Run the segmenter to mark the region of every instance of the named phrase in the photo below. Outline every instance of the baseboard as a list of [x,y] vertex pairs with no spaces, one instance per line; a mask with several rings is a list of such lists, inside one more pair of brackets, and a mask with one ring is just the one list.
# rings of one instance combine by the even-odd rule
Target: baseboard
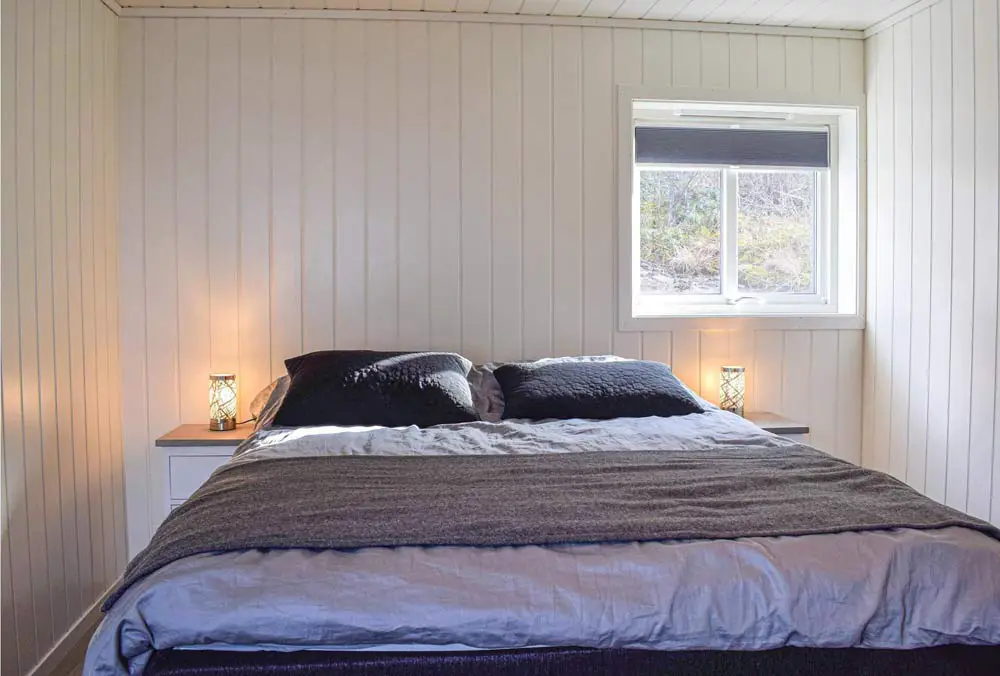
[[120,581],[116,581],[113,585],[106,590],[81,616],[42,658],[36,666],[26,676],[62,676],[67,673],[81,661],[91,636],[102,619],[101,606]]

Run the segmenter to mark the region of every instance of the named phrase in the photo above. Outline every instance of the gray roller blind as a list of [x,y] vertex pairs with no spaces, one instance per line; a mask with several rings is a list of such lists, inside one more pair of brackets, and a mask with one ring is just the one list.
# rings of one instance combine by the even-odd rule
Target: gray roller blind
[[826,129],[784,130],[676,127],[647,127],[637,126],[635,130],[636,163],[703,164],[805,167],[824,168],[829,167],[829,134]]

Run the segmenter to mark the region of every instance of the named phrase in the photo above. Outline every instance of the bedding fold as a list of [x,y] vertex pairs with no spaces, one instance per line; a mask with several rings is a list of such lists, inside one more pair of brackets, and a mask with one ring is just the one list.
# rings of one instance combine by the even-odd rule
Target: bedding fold
[[932,501],[892,477],[842,461],[807,446],[764,447],[746,446],[699,450],[594,452],[530,455],[408,456],[321,456],[272,459],[226,465],[165,521],[147,548],[130,563],[122,582],[104,605],[106,611],[133,584],[170,563],[192,555],[259,549],[357,549],[370,547],[445,546],[485,547],[770,537],[897,529],[931,530],[959,525],[1000,539],[1000,529]]

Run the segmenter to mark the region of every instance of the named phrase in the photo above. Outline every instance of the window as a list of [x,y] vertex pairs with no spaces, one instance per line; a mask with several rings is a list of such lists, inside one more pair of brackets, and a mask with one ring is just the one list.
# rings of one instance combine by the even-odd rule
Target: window
[[628,98],[626,147],[627,157],[622,157],[623,201],[621,324],[624,330],[647,328],[648,320],[694,316],[779,317],[847,316],[857,322],[857,108],[834,109],[774,104],[742,104]]

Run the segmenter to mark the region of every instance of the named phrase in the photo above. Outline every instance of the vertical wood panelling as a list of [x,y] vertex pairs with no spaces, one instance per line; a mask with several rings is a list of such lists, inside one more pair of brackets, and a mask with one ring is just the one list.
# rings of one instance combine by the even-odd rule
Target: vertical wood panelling
[[555,354],[582,353],[582,220],[582,151],[583,141],[581,100],[582,61],[581,28],[556,25],[553,29],[553,228],[553,349]]
[[606,254],[614,249],[614,229],[608,226],[614,219],[614,193],[610,188],[614,183],[614,134],[607,132],[614,128],[614,99],[607,95],[613,88],[613,72],[614,64],[612,31],[600,28],[583,28],[583,135],[584,141],[583,166],[583,266],[584,273],[583,296],[583,353],[601,354],[612,352],[611,332],[614,326],[614,260]]
[[[272,22],[268,20],[240,19],[239,130],[240,185],[239,190],[239,241],[231,243],[240,249],[239,300],[239,386],[246,392],[253,393],[264,387],[270,379],[271,351],[271,328],[270,313],[271,291],[271,205],[272,159],[269,133],[273,111],[271,66],[273,45],[271,37]],[[151,407],[151,429],[170,429],[167,421],[153,428]],[[147,29],[146,43],[150,42],[152,30]],[[249,397],[244,396],[244,411]],[[155,382],[152,370],[149,379]]]
[[[752,373],[748,378],[754,385],[757,409],[767,411],[783,411],[783,398],[782,394],[784,379],[783,375],[785,334],[781,331],[756,331],[754,343],[755,351]],[[793,369],[797,365],[788,365]]]
[[399,141],[399,329],[399,345],[412,349],[429,349],[431,344],[430,312],[430,228],[429,175],[430,152],[429,141],[429,69],[428,64],[429,32],[427,24],[402,22],[398,25]]
[[[931,170],[932,112],[931,89],[931,37],[930,14],[925,12],[917,16],[912,23],[911,46],[912,65],[912,184],[913,216],[911,243],[912,258],[911,293],[914,299],[929,299],[931,286],[931,213],[932,205]],[[911,305],[909,377],[906,481],[920,490],[926,490],[926,472],[928,389],[929,364],[931,359],[930,344],[931,319],[930,302],[918,302]]]
[[757,35],[758,88],[762,90],[785,90],[786,74],[785,37],[773,35]]
[[[931,8],[931,107],[932,127],[931,228],[931,270],[930,313],[933,319],[930,337],[930,351],[936,357],[929,362],[927,419],[928,423],[926,493],[942,503],[945,499],[948,450],[950,371],[952,260],[952,96],[951,73],[952,68],[951,11],[950,1],[938,3]],[[870,232],[876,232],[880,225],[877,221],[870,221]],[[876,333],[881,327],[872,326],[869,335]],[[870,194],[869,205],[873,198]]]
[[730,89],[730,35],[721,33],[701,33],[701,86],[713,89]]
[[[3,7],[3,196],[2,403],[3,547],[1,672],[25,675],[121,572],[124,557],[120,367],[118,359],[117,130],[117,18],[97,0],[57,3],[4,0]],[[135,355],[140,369],[146,357],[142,350]],[[128,336],[142,325],[141,314]]]
[[813,39],[802,37],[787,37],[785,39],[786,89],[793,91],[809,92],[813,90]]
[[946,502],[965,510],[968,496],[972,361],[972,341],[974,316],[975,200],[975,114],[974,47],[973,39],[974,23],[973,3],[967,0],[952,1],[952,42],[953,170],[952,326],[950,364],[949,435],[946,493]]
[[642,76],[642,83],[651,86],[667,87],[671,85],[672,79],[672,32],[647,30],[641,32],[643,47]]
[[701,34],[696,32],[684,31],[672,33],[672,56],[671,60],[672,66],[672,87],[698,87],[702,85],[702,65]]
[[[143,41],[145,86],[143,90],[143,137],[141,143],[144,152],[143,219],[145,226],[143,243],[146,338],[146,361],[147,377],[150,383],[168,383],[167,387],[152,387],[147,402],[148,429],[160,429],[179,417],[178,329],[178,275],[188,273],[177,269],[176,174],[176,107],[175,103],[176,71],[176,21],[164,20],[158,30],[147,30]],[[155,481],[148,486],[149,501],[162,501],[162,487]],[[149,470],[155,475],[162,470],[157,456],[152,456]],[[252,340],[252,333],[241,328],[241,343]]]
[[701,332],[696,330],[672,331],[671,342],[671,366],[675,374],[697,392],[709,394],[707,390],[703,390],[701,386]]
[[[614,29],[613,34],[613,82],[618,85],[641,85],[643,81],[643,54],[644,48],[643,31],[631,29]],[[614,330],[612,340],[612,351],[617,355],[628,358],[642,358],[642,334],[637,332],[623,332]],[[611,305],[612,324],[617,324],[616,309]],[[613,149],[617,158],[619,136],[615,135]],[[614,296],[614,280],[608,288],[608,293],[612,294],[612,303]],[[610,199],[611,208],[615,209],[615,201],[613,195]],[[612,229],[608,234],[612,237],[612,247],[614,239],[614,233]],[[617,115],[612,111],[613,120]],[[617,168],[617,161],[612,164]]]
[[367,333],[366,286],[366,235],[365,218],[366,162],[365,145],[366,89],[363,69],[357,67],[357,60],[365,48],[365,33],[356,22],[336,22],[334,40],[334,67],[336,85],[334,105],[335,133],[335,175],[334,194],[341,196],[335,206],[335,292],[336,300],[335,323],[335,347],[343,349],[357,349],[365,346]]
[[[59,493],[63,504],[61,525],[65,546],[63,552],[68,618],[78,617],[82,610],[80,595],[71,590],[79,589],[80,569],[74,562],[79,558],[74,506],[76,499],[72,418],[60,414],[72,410],[72,393],[70,387],[69,301],[67,268],[69,252],[67,245],[68,235],[67,200],[53,199],[52,212],[53,343],[55,362],[55,386],[59,479]],[[68,88],[66,84],[67,58],[67,20],[68,8],[64,3],[52,6],[52,46],[50,87],[51,115],[51,188],[53,197],[67,194],[68,175],[67,136],[67,114]]]
[[460,148],[460,74],[459,70],[460,36],[458,24],[442,23],[429,25],[430,37],[429,69],[430,75],[430,146],[435,149],[430,158],[430,198],[431,220],[430,246],[431,256],[431,304],[430,309],[431,347],[441,350],[452,350],[462,342],[461,248],[462,244],[460,178],[462,170]]
[[536,358],[551,355],[553,350],[552,318],[553,314],[552,284],[553,245],[553,187],[552,29],[544,26],[525,26],[522,37],[522,119],[531,122],[522,126],[522,232],[521,269],[523,357]]
[[782,404],[780,409],[795,420],[810,420],[809,396],[812,378],[812,333],[808,331],[790,331],[785,333],[782,361]]
[[521,260],[523,229],[522,202],[522,98],[521,79],[523,71],[522,58],[521,30],[514,26],[492,25],[492,97],[493,105],[492,128],[492,216],[491,227],[492,357],[498,360],[509,361],[521,359],[523,334],[521,306],[523,302]]
[[[239,104],[240,69],[239,65],[240,25],[238,20],[208,21],[207,104],[207,124],[212,133],[207,135],[208,263],[208,287],[210,322],[210,372],[239,372],[239,323],[238,310],[240,257],[238,247],[233,244],[239,241],[239,145],[240,141]],[[123,47],[121,70],[123,79],[130,70]],[[135,22],[122,22],[122,35],[134,30]],[[131,101],[135,92],[122,90],[122,101]],[[206,373],[193,375],[204,389]],[[122,190],[123,212],[126,201],[126,191]],[[124,175],[120,178],[123,183],[130,179]],[[123,119],[123,142],[126,137]],[[121,152],[132,152],[123,147]]]
[[[862,433],[862,465],[870,466],[871,459],[868,455],[874,450],[874,405],[876,388],[875,331],[865,330],[863,336],[862,400],[870,405],[863,406]],[[869,218],[874,212],[873,206],[877,197],[878,175],[878,148],[879,144],[878,123],[879,97],[871,95],[866,101],[866,172],[867,184],[865,192],[868,200],[867,209]],[[865,291],[865,309],[868,320],[875,315],[878,300],[876,284],[877,280],[875,260],[878,229],[866,222],[865,253],[867,268]],[[876,91],[879,86],[878,51],[879,36],[875,37],[864,42],[865,56],[865,81],[869,89],[868,94]]]
[[869,229],[876,251],[869,250],[868,275],[878,289],[867,307],[871,349],[866,356],[866,379],[875,385],[866,391],[865,461],[884,468],[936,499],[980,517],[997,521],[998,488],[996,478],[1000,443],[995,422],[998,396],[998,243],[1000,239],[998,204],[998,19],[995,1],[943,0],[868,40],[869,73],[869,144],[875,146],[869,169]]
[[810,442],[817,447],[829,449],[837,448],[837,426],[839,422],[838,406],[843,402],[836,399],[832,400],[823,394],[832,387],[838,394],[841,390],[840,377],[847,378],[851,369],[840,366],[839,351],[839,331],[815,331],[811,333],[809,377],[806,384],[809,389],[806,393],[804,409],[805,419],[810,421]]
[[976,0],[974,4],[974,50],[975,144],[974,162],[975,182],[974,279],[972,359],[970,450],[967,510],[974,516],[989,519],[991,511],[992,469],[995,455],[1000,452],[994,446],[994,408],[999,386],[997,369],[998,319],[998,266],[1000,262],[1000,223],[998,171],[998,131],[1000,124],[998,113],[998,37],[998,3],[994,0]]
[[[0,500],[0,538],[0,622],[4,628],[0,648],[0,668],[4,673],[21,674],[20,651],[34,649],[26,637],[23,642],[20,634],[26,634],[24,604],[31,598],[16,593],[12,565],[23,558],[13,552],[11,547],[15,533],[11,524],[24,518],[23,505],[12,518],[11,508],[18,506],[17,498],[23,494],[17,490],[11,498],[12,490],[21,477],[14,474],[21,460],[8,461],[8,456],[24,453],[19,445],[20,436],[16,427],[19,416],[15,403],[19,401],[20,369],[13,359],[19,342],[15,325],[9,321],[8,296],[4,292],[0,330],[0,436],[3,441],[3,451],[0,455],[0,479],[2,483],[2,496]],[[0,217],[4,226],[0,235],[0,251],[16,251],[16,228],[7,224],[16,223],[16,184],[9,173],[16,160],[16,107],[9,106],[15,94],[16,18],[10,15],[17,10],[15,0],[4,0],[2,7],[3,19],[0,25],[0,99],[4,102],[0,143],[3,171],[0,204]],[[16,272],[5,258],[0,269],[0,283],[3,289],[13,288],[17,282]],[[8,481],[8,467],[12,472]]]
[[911,289],[913,196],[912,191],[912,56],[910,23],[904,22],[894,27],[892,56],[894,120],[892,146],[894,209],[894,221],[890,236],[894,252],[891,293],[893,300],[892,329],[892,364],[890,376],[889,443],[889,471],[896,476],[906,476],[907,460],[911,322]]
[[[876,160],[877,172],[875,190],[869,192],[870,220],[877,220],[880,226],[872,231],[876,233],[873,250],[869,251],[869,265],[875,263],[870,275],[875,277],[874,311],[869,309],[869,318],[879,325],[879,330],[874,332],[874,351],[868,367],[874,369],[873,420],[873,441],[869,461],[872,467],[884,471],[890,469],[890,424],[892,356],[891,349],[893,326],[893,276],[892,237],[894,218],[893,181],[894,172],[893,157],[894,124],[893,75],[893,31],[888,31],[876,36],[878,90],[874,94],[878,111]],[[875,203],[875,212],[871,210],[871,203]]]
[[729,84],[730,88],[741,90],[753,90],[757,88],[758,78],[758,70],[757,61],[758,57],[757,36],[732,34],[729,37],[729,56],[730,60],[729,75]]
[[488,360],[492,347],[492,267],[491,263],[492,175],[492,37],[490,25],[462,23],[460,31],[461,194],[461,326],[462,330],[461,349],[469,358],[479,361]]
[[333,29],[335,25],[329,22],[307,22],[303,28],[302,108],[302,241],[302,334],[303,350],[307,352],[329,348],[335,344],[335,272],[334,260],[336,243],[334,223],[335,205],[334,167],[335,161],[334,130],[333,121],[335,82]]
[[[132,223],[132,228],[120,227],[120,275],[127,283],[120,285],[120,299],[124,312],[120,331],[122,347],[122,372],[129,375],[130,386],[143,394],[127,391],[123,397],[122,418],[130,422],[123,427],[123,445],[127,450],[127,473],[133,486],[137,481],[143,489],[126,491],[128,549],[132,552],[150,537],[148,488],[151,458],[145,453],[135,453],[132,449],[145,448],[149,435],[148,414],[148,371],[146,341],[145,269],[145,207],[144,116],[138,113],[143,107],[144,86],[122,87],[120,99],[121,121],[120,164],[131,169],[120,173],[120,223]],[[120,21],[120,76],[122,82],[144,82],[144,45],[145,23],[140,21]],[[78,374],[81,364],[71,341],[71,379],[74,389],[74,405],[82,396],[82,379]],[[82,509],[78,516],[81,550],[81,559],[85,559],[83,547],[88,541],[82,529]],[[215,185],[218,164],[210,164],[210,181]],[[72,335],[75,304],[70,303]],[[222,334],[213,330],[213,340],[221,340]],[[73,228],[68,243],[72,246]]]
[[[243,414],[256,391],[280,371],[280,361],[302,349],[377,347],[458,350],[477,361],[605,352],[668,361],[694,389],[717,401],[718,367],[726,360],[747,366],[748,408],[797,415],[817,428],[822,447],[850,460],[859,459],[861,332],[691,331],[643,333],[617,331],[614,285],[616,84],[860,93],[864,79],[859,41],[767,36],[590,27],[336,20],[207,20],[205,35],[207,91],[199,101],[196,83],[173,73],[190,57],[177,51],[196,30],[183,18],[123,22],[122,183],[138,191],[122,198],[123,251],[145,250],[180,242],[197,224],[176,222],[184,212],[200,218],[206,189],[179,175],[191,151],[173,132],[207,120],[208,156],[192,166],[207,167],[209,334],[211,367],[238,370]],[[131,484],[138,494],[157,490],[146,483],[153,439],[186,416],[202,417],[205,366],[188,365],[179,348],[197,338],[176,335],[189,258],[171,253],[174,269],[160,273],[164,260],[123,261],[123,341],[142,352],[141,377],[125,397],[147,403],[127,429]],[[837,376],[820,389],[807,380],[814,370]],[[191,258],[195,280],[204,277],[205,251]],[[130,551],[142,545],[139,526],[130,526]],[[149,290],[141,298],[125,288],[134,283]],[[151,331],[171,319],[166,336]],[[151,111],[171,91],[176,98]],[[188,191],[202,193],[188,205]]]
[[717,405],[719,401],[719,386],[720,366],[730,363],[731,333],[725,330],[700,331],[700,337],[698,361],[700,381],[699,390],[703,397]]
[[303,23],[279,21],[273,24],[271,34],[272,43],[270,73],[272,84],[270,126],[266,136],[271,142],[270,185],[271,189],[270,240],[271,279],[269,316],[270,320],[270,379],[284,372],[283,361],[288,354],[302,352],[302,274],[303,264],[302,230],[303,144]]
[[837,386],[836,423],[836,454],[842,458],[858,464],[862,463],[862,411],[859,405],[861,401],[863,370],[863,337],[861,332],[841,331],[838,335]]
[[204,414],[203,397],[206,373],[211,370],[210,321],[211,280],[209,269],[210,251],[206,245],[208,241],[208,159],[207,110],[208,83],[206,65],[208,57],[208,21],[181,22],[177,28],[177,134],[176,193],[175,208],[178,227],[177,250],[185,259],[185,274],[178,276],[178,323],[181,415],[183,419],[197,419]]
[[[399,183],[398,166],[397,130],[396,22],[365,22],[366,54],[366,176],[367,324],[367,344],[376,349],[384,349],[398,345],[399,291],[398,256],[397,188]],[[488,158],[488,149],[481,154]]]

